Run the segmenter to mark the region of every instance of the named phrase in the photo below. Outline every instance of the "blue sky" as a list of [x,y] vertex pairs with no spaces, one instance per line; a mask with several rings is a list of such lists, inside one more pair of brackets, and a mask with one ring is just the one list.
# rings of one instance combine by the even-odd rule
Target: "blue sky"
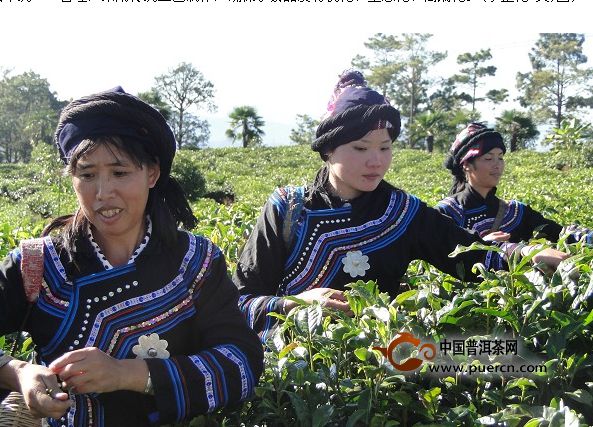
[[499,0],[467,0],[463,2],[433,2],[418,0],[372,3],[361,1],[280,3],[269,0],[242,3],[230,0],[203,2],[159,2],[142,0],[136,3],[93,0],[83,3],[58,0],[34,0],[10,3],[4,0],[0,4],[0,67],[18,72],[32,69],[47,79],[61,99],[74,98],[118,85],[133,93],[150,89],[153,78],[182,61],[191,62],[215,85],[217,113],[197,112],[212,122],[211,146],[228,144],[223,134],[229,113],[236,105],[254,105],[267,123],[265,143],[271,145],[289,143],[288,134],[297,114],[321,115],[339,72],[349,66],[352,56],[364,52],[363,43],[374,33],[433,32],[432,49],[448,51],[448,58],[435,71],[435,75],[449,76],[456,71],[455,57],[462,52],[491,48],[499,73],[491,81],[492,87],[505,87],[513,93],[516,71],[529,71],[528,52],[540,32],[559,31],[584,32],[588,37],[585,50],[593,63],[593,35],[588,18],[591,14],[589,0],[575,0],[567,3],[532,0],[503,3]]

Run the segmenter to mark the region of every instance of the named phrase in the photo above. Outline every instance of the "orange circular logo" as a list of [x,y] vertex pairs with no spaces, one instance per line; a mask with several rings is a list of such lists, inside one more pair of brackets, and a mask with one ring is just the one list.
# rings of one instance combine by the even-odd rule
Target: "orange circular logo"
[[[424,360],[432,360],[436,355],[436,346],[430,343],[425,343],[420,346],[421,340],[417,338],[408,332],[401,332],[396,338],[392,340],[387,348],[381,347],[373,347],[373,350],[377,350],[381,352],[397,370],[404,371],[411,371],[420,367]],[[393,352],[397,346],[406,343],[411,344],[415,347],[418,348],[424,359],[412,358],[401,364],[396,362],[393,358]]]

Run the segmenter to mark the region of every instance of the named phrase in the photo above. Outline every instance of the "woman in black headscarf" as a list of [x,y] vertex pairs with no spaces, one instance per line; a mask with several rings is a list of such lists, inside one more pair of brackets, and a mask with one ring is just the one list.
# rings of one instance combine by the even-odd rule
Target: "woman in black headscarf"
[[0,336],[22,328],[29,332],[38,350],[38,365],[2,357],[0,388],[20,391],[34,416],[46,417],[50,426],[148,426],[176,422],[241,401],[251,395],[262,370],[262,347],[237,307],[238,292],[227,276],[224,257],[216,246],[204,238],[177,228],[180,224],[191,230],[196,220],[180,187],[169,175],[176,145],[172,131],[157,110],[119,88],[72,101],[62,112],[55,137],[61,155],[70,174],[79,205],[77,212],[50,223],[38,245],[37,262],[44,267],[42,287],[32,290],[26,274],[31,264],[27,245],[13,251],[0,266]]
[[[534,237],[544,237],[551,241],[556,242],[564,229],[561,225],[547,218],[527,205],[515,200],[505,201],[496,196],[497,186],[504,173],[506,148],[501,134],[481,123],[471,123],[458,134],[451,148],[450,153],[444,166],[451,171],[453,182],[449,196],[439,202],[436,208],[444,214],[450,217],[460,226],[477,232],[486,240],[515,242],[526,241]],[[575,242],[584,237],[587,243],[593,243],[593,234],[587,229],[572,224],[563,231],[569,234],[567,242]]]
[[[381,95],[368,87],[362,74],[357,71],[347,71],[340,78],[328,107],[328,113],[317,129],[317,137],[312,146],[325,162],[311,186],[278,188],[269,199],[242,253],[233,279],[241,293],[240,306],[249,322],[264,340],[274,321],[269,312],[286,312],[295,304],[282,296],[293,295],[309,302],[321,300],[328,306],[348,311],[349,307],[343,295],[344,285],[359,279],[377,281],[380,289],[394,296],[399,292],[399,281],[412,259],[423,259],[450,274],[472,280],[471,267],[477,262],[484,263],[487,268],[502,269],[507,264],[497,252],[470,251],[453,258],[448,256],[458,244],[468,246],[480,238],[457,226],[450,220],[415,197],[386,183],[383,178],[391,163],[393,143],[400,131],[400,113]],[[510,254],[516,245],[505,244],[503,248]],[[555,251],[547,251],[548,256],[565,256]]]

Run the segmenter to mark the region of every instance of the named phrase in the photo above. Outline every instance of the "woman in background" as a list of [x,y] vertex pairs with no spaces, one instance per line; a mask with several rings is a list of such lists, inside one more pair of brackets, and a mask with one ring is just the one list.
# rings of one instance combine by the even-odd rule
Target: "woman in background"
[[[505,201],[496,196],[497,186],[504,173],[506,148],[500,133],[480,123],[471,123],[458,134],[452,146],[445,165],[453,174],[453,183],[449,196],[438,203],[437,209],[454,220],[458,226],[478,232],[480,236],[488,240],[516,242],[527,241],[534,237],[544,237],[553,242],[557,241],[563,229],[561,225],[547,218],[527,205],[515,200]],[[587,243],[592,243],[593,235],[586,228],[571,226],[565,231],[569,232],[568,242],[578,241],[584,236]]]

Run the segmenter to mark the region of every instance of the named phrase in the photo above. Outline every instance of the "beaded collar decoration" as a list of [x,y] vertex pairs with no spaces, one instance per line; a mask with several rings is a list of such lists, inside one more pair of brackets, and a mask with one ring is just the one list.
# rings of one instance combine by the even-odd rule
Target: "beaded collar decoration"
[[[148,243],[152,232],[152,222],[148,214],[146,217],[146,228],[145,235],[136,249],[135,249],[127,263],[128,264],[133,263]],[[96,255],[99,259],[106,270],[112,269],[114,268],[109,262],[94,239],[91,228],[89,223],[87,231],[87,235]]]

